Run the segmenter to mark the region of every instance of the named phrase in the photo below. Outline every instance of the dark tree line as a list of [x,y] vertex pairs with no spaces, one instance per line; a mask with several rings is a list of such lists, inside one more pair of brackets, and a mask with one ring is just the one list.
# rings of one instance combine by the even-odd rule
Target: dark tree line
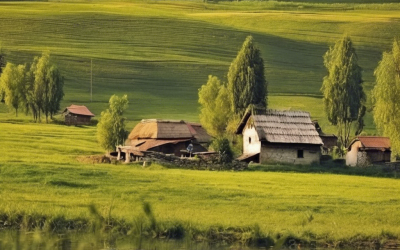
[[41,57],[35,57],[32,63],[23,65],[16,65],[8,62],[3,69],[0,79],[0,93],[3,93],[5,103],[11,110],[15,110],[16,116],[18,116],[18,111],[22,109],[26,114],[30,113],[35,121],[40,121],[43,114],[46,118],[46,122],[48,122],[48,117],[52,118],[60,109],[60,103],[64,95],[63,88],[64,80],[56,66],[51,63],[49,53],[43,53]]

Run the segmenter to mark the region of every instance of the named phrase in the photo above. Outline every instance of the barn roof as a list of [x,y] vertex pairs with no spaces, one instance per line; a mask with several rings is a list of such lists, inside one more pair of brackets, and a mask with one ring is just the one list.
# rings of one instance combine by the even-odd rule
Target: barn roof
[[250,119],[255,128],[260,139],[273,143],[294,143],[309,144],[324,145],[314,125],[311,120],[309,113],[304,111],[281,111],[268,109],[260,112],[260,110],[254,111],[247,110],[238,127],[236,133],[240,135]]
[[196,140],[200,143],[206,143],[210,141],[211,139],[211,137],[202,126],[201,124],[195,123],[187,123],[189,129]]
[[182,139],[168,140],[148,139],[141,139],[137,140],[137,139],[131,141],[131,145],[136,149],[140,151],[145,151],[150,150],[153,148],[167,144],[176,144],[180,142],[183,142],[191,140],[189,139]]
[[78,115],[89,116],[94,117],[95,115],[89,111],[89,110],[86,106],[80,105],[76,105],[72,104],[64,110],[64,113],[68,111],[69,113]]
[[128,137],[130,140],[141,139],[158,139],[162,140],[181,139],[196,139],[199,143],[204,142],[208,142],[211,138],[202,127],[200,124],[192,123],[187,123],[182,120],[169,120],[147,119],[143,119],[140,123],[135,126]]
[[352,145],[353,144],[357,141],[360,141],[362,145],[363,148],[367,150],[370,149],[386,150],[390,150],[391,149],[391,145],[390,140],[388,137],[368,136],[357,136],[350,144],[348,148],[350,149]]

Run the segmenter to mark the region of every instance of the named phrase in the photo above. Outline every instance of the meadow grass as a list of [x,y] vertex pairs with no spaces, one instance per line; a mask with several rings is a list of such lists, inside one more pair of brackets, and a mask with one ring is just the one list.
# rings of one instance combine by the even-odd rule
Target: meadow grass
[[279,235],[289,235],[302,239],[329,242],[350,241],[356,237],[363,240],[387,240],[388,235],[398,239],[400,235],[399,224],[400,198],[399,179],[339,175],[249,171],[251,172],[223,172],[168,169],[156,164],[144,169],[139,164],[102,164],[84,163],[77,160],[79,156],[97,155],[103,153],[95,141],[95,127],[88,126],[74,127],[52,124],[33,124],[23,120],[11,120],[2,119],[0,125],[1,150],[0,163],[0,213],[2,221],[18,221],[27,228],[26,220],[41,224],[49,230],[55,230],[58,223],[64,227],[70,221],[74,221],[85,229],[93,220],[93,215],[88,209],[93,203],[102,218],[111,218],[115,225],[121,225],[130,228],[141,218],[146,218],[143,212],[143,200],[152,206],[154,218],[165,225],[181,225],[187,230],[197,230],[197,232],[209,232],[211,227],[222,231],[234,228],[259,228],[262,233],[275,239]]
[[[314,113],[316,105],[320,106],[320,87],[325,73],[322,56],[333,43],[344,34],[350,35],[356,47],[365,82],[365,89],[368,94],[374,83],[373,71],[381,57],[382,52],[389,49],[393,40],[400,32],[400,5],[396,3],[378,4],[345,3],[337,4],[306,2],[237,2],[203,3],[199,1],[131,1],[111,2],[103,1],[94,3],[74,2],[0,2],[1,44],[8,61],[16,63],[26,63],[43,51],[49,50],[65,78],[65,96],[62,106],[68,106],[72,103],[87,105],[97,116],[106,108],[109,97],[113,94],[128,94],[130,105],[127,116],[134,124],[144,118],[184,119],[198,122],[197,91],[206,82],[209,74],[215,75],[226,81],[226,76],[229,66],[247,35],[253,35],[265,61],[266,78],[269,82],[270,108],[290,107],[301,102],[302,109]],[[93,101],[90,103],[90,62],[93,58]],[[372,134],[376,133],[370,113],[367,117],[367,133]],[[322,115],[317,116],[329,131],[333,130]]]
[[[86,104],[98,117],[112,94],[129,94],[130,104],[127,114],[129,131],[141,118],[156,118],[198,120],[197,91],[211,73],[224,80],[230,64],[247,35],[253,35],[263,55],[269,87],[269,107],[281,109],[299,109],[309,111],[314,119],[318,119],[325,132],[335,132],[324,116],[319,89],[325,72],[322,63],[322,56],[331,44],[345,33],[351,36],[355,44],[364,76],[367,92],[373,87],[373,72],[384,50],[388,50],[396,34],[400,34],[400,4],[331,4],[325,3],[269,2],[209,3],[177,1],[160,1],[90,2],[0,2],[1,43],[8,61],[24,64],[45,50],[50,50],[65,79],[65,98],[62,105]],[[68,127],[55,124],[31,123],[31,118],[22,114],[17,118],[0,103],[0,215],[16,219],[31,215],[50,221],[59,219],[76,221],[94,219],[88,208],[93,203],[105,219],[110,213],[114,220],[132,225],[143,216],[143,199],[152,205],[155,218],[160,222],[175,223],[204,232],[213,228],[238,228],[259,226],[263,234],[276,238],[278,234],[335,242],[354,239],[383,239],[400,237],[400,220],[399,179],[323,174],[269,172],[220,172],[167,169],[154,163],[149,169],[134,165],[84,163],[77,160],[79,156],[98,155],[103,153],[96,141],[96,131],[94,126]],[[89,96],[91,58],[93,62],[94,94],[92,103]],[[366,115],[367,133],[376,134],[371,113]]]

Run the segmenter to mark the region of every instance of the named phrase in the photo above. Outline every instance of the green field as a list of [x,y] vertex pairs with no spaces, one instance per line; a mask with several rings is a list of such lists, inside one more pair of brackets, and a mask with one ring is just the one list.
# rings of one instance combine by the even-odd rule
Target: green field
[[85,156],[102,153],[95,140],[95,127],[68,127],[61,125],[2,121],[0,125],[0,138],[2,138],[2,153],[0,157],[0,221],[17,222],[19,217],[33,218],[39,221],[46,217],[45,228],[52,229],[51,223],[61,218],[65,220],[78,221],[93,220],[87,206],[94,204],[105,218],[110,213],[112,219],[125,225],[130,225],[143,215],[142,200],[149,202],[152,206],[156,220],[165,223],[181,223],[185,228],[189,227],[204,232],[213,227],[220,227],[224,229],[252,227],[257,224],[262,233],[275,239],[277,235],[290,235],[305,239],[316,239],[320,242],[335,242],[357,240],[386,240],[400,237],[400,198],[399,179],[363,177],[328,174],[308,174],[269,172],[222,172],[167,169],[155,164],[148,168],[143,168],[139,165],[94,164],[89,161],[81,162],[76,159],[80,156]]
[[[128,94],[131,103],[127,116],[134,123],[143,118],[158,118],[198,120],[197,89],[207,81],[207,75],[212,74],[224,79],[230,64],[247,35],[253,35],[262,53],[265,63],[266,77],[269,82],[270,107],[301,109],[311,112],[312,116],[322,121],[322,125],[328,125],[322,113],[319,90],[325,73],[322,57],[330,45],[344,34],[351,35],[358,53],[360,66],[364,69],[365,88],[367,92],[372,88],[374,80],[373,71],[381,57],[382,52],[389,49],[394,38],[400,34],[400,3],[377,4],[345,3],[340,4],[277,2],[232,2],[210,3],[176,1],[88,2],[80,1],[63,3],[55,2],[0,2],[1,43],[7,60],[16,63],[26,63],[46,49],[50,51],[65,77],[65,98],[62,105],[85,104],[97,115],[106,107],[107,101],[112,94]],[[93,58],[93,102],[90,102],[90,62]],[[372,134],[376,132],[369,113],[368,113],[366,132]],[[327,131],[334,131],[330,126]]]

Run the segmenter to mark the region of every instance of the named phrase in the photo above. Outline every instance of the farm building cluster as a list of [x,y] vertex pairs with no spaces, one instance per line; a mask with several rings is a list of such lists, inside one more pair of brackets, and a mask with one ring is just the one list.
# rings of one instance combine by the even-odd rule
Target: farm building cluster
[[[243,154],[236,159],[240,161],[259,163],[311,164],[320,162],[321,155],[329,153],[337,144],[338,138],[333,134],[325,134],[317,121],[312,121],[309,113],[304,111],[278,110],[247,110],[237,127],[236,134],[243,136]],[[200,124],[181,120],[142,119],[132,130],[125,145],[117,147],[116,157],[123,159],[127,162],[140,159],[147,152],[157,152],[179,156],[205,155],[214,153],[207,150],[212,138]],[[365,166],[390,162],[391,154],[390,139],[385,137],[371,136],[358,136],[350,144],[347,149],[346,160],[346,166]],[[65,123],[68,125],[89,125],[94,114],[85,106],[72,105],[64,109]]]

